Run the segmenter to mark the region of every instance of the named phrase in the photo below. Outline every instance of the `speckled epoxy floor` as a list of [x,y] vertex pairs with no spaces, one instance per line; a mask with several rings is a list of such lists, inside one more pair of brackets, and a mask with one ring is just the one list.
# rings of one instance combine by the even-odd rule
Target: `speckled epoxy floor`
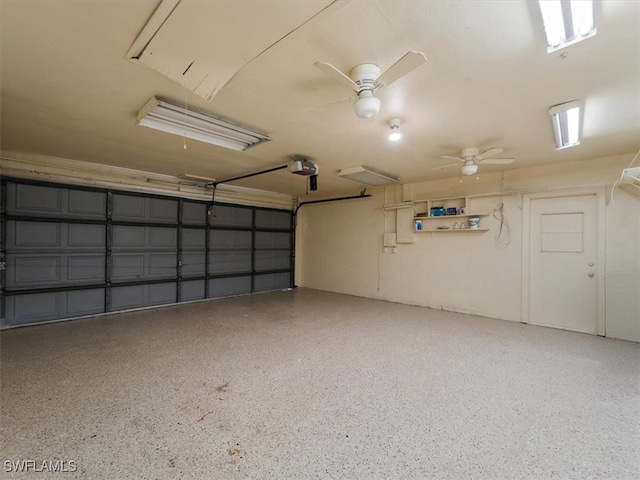
[[[640,344],[311,290],[292,290],[5,331],[1,333],[2,387],[2,472],[7,478],[256,479],[391,479],[548,479],[640,479]],[[43,461],[64,460],[75,462],[75,473],[7,473],[7,461],[32,460],[41,471]]]

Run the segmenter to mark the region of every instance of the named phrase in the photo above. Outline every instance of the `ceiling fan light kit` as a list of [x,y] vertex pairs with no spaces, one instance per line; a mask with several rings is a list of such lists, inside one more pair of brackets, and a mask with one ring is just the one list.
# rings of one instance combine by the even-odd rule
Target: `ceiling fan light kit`
[[468,160],[461,168],[461,170],[462,174],[467,175],[472,175],[478,172],[478,165],[473,162],[473,160]]
[[[481,153],[478,148],[473,147],[463,148],[460,156],[448,156],[450,155],[441,156],[441,158],[451,160],[456,160],[463,163],[461,169],[461,173],[465,175],[473,175],[477,173],[479,164],[509,164],[514,162],[514,158],[497,158],[499,159],[486,158],[501,153],[504,149],[497,147],[493,147]],[[460,164],[459,163],[442,166],[436,168],[439,169],[457,166]]]
[[412,71],[426,62],[426,57],[423,52],[410,51],[382,73],[378,65],[370,63],[365,63],[355,66],[347,75],[329,63],[321,62],[315,62],[314,66],[328,75],[338,82],[349,87],[355,92],[357,99],[354,105],[354,111],[359,118],[371,118],[379,113],[381,105],[380,100],[375,96],[375,92],[392,83]]
[[359,118],[371,118],[375,116],[379,113],[381,105],[381,101],[376,97],[374,95],[372,90],[366,90],[359,94],[359,98],[354,104],[354,110],[356,114]]

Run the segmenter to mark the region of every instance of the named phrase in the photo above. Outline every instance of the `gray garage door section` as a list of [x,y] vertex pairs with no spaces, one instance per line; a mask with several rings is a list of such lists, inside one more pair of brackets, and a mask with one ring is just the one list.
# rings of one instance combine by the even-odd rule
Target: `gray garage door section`
[[107,196],[105,192],[74,190],[58,187],[7,183],[6,188],[6,218],[4,222],[3,246],[6,269],[3,283],[4,313],[3,324],[12,325],[99,313],[104,312],[105,301],[106,241],[106,212]]
[[255,264],[254,291],[264,291],[288,288],[292,281],[289,273],[292,269],[292,257],[291,212],[271,210],[256,210],[256,229],[262,229],[255,232]]
[[86,189],[48,184],[36,184],[4,179],[2,187],[6,196],[3,213],[2,255],[6,264],[2,277],[0,309],[2,313],[1,326],[25,324],[149,306],[288,288],[292,287],[292,215],[290,211],[217,204],[209,215],[207,202],[93,189]]

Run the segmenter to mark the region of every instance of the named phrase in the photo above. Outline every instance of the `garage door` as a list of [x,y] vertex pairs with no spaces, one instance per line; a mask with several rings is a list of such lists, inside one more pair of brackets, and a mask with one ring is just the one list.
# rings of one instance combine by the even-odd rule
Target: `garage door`
[[33,323],[173,303],[288,288],[292,287],[292,215],[290,211],[217,203],[209,214],[206,202],[109,190],[90,189],[5,179],[2,185],[4,198],[2,216],[2,257],[5,268],[2,272],[0,325],[5,326]]

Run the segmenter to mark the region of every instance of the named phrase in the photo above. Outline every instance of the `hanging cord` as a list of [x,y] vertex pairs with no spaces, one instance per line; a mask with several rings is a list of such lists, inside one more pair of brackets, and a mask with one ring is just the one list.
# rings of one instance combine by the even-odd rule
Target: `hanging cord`
[[505,203],[501,202],[495,206],[492,213],[493,217],[500,222],[499,229],[495,237],[495,241],[498,245],[507,247],[506,246],[510,244],[511,240],[511,230],[508,222],[504,214],[504,204]]

